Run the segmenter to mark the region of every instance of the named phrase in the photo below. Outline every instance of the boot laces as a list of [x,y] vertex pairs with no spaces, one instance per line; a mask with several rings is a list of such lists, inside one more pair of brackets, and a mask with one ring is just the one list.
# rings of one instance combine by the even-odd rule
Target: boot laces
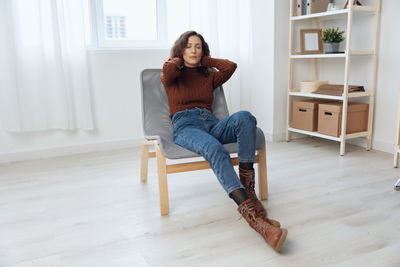
[[[242,215],[245,214],[247,218],[254,222],[257,228],[261,228],[263,231],[265,233],[269,226],[269,225],[262,220],[262,216],[264,212],[264,211],[260,204],[253,200],[241,207],[240,212]],[[261,220],[257,220],[258,217]]]

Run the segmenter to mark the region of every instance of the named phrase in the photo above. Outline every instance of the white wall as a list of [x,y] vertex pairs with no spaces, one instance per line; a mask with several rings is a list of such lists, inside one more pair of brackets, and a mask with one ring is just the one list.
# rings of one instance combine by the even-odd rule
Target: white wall
[[378,60],[377,83],[376,102],[373,137],[373,148],[393,153],[395,141],[397,121],[398,117],[399,98],[400,80],[400,52],[399,48],[400,40],[399,31],[400,23],[400,19],[398,11],[400,10],[400,1],[393,1],[383,0],[382,3],[379,45]]
[[274,111],[274,54],[275,50],[274,35],[274,1],[253,0],[251,10],[252,17],[253,37],[252,56],[253,54],[252,73],[253,82],[251,86],[252,90],[252,94],[250,100],[250,110],[257,119],[258,126],[263,130],[267,140],[272,140],[274,133],[273,121]]
[[69,132],[59,131],[28,133],[18,134],[5,132],[0,126],[0,162],[7,162],[17,160],[21,160],[86,152],[130,146],[138,146],[143,137],[142,133],[141,116],[140,84],[139,75],[144,68],[161,68],[163,62],[168,56],[169,51],[165,50],[106,50],[101,51],[91,50],[89,54],[90,69],[92,85],[92,95],[95,126],[95,131],[73,131]]
[[275,16],[274,37],[275,46],[276,48],[274,54],[274,96],[273,123],[274,130],[273,141],[284,140],[286,133],[285,134],[286,126],[287,99],[288,73],[288,55],[289,47],[288,43],[289,37],[289,10],[290,8],[289,1],[281,1],[277,0],[275,3]]

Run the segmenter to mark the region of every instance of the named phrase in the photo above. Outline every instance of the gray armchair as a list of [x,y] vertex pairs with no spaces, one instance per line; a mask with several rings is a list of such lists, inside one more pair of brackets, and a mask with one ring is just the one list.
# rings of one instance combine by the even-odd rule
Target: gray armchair
[[[196,161],[185,163],[167,164],[166,159],[174,160],[201,157],[200,155],[174,144],[173,139],[173,129],[169,113],[169,108],[166,93],[160,79],[161,69],[146,69],[141,72],[142,114],[143,131],[146,140],[142,142],[141,163],[141,180],[144,184],[147,180],[148,166],[148,159],[156,157],[157,161],[160,199],[160,212],[163,216],[169,213],[168,187],[167,182],[167,174],[190,171],[205,169],[209,169],[210,167],[207,161]],[[258,128],[257,132],[256,147],[257,151],[255,163],[258,163],[258,174],[259,196],[262,199],[267,199],[268,195],[268,190],[266,160],[265,138],[262,130]],[[213,112],[217,118],[222,119],[229,115],[223,89],[224,88],[220,87],[214,90]],[[231,143],[223,146],[231,153],[237,153],[237,143]],[[232,161],[233,165],[238,165],[238,158],[233,156]],[[155,152],[149,152],[149,146],[155,146]]]

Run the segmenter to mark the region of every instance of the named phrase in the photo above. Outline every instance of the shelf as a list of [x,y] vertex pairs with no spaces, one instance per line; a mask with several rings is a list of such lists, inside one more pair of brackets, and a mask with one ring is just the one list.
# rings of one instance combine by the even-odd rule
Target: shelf
[[343,97],[341,96],[326,95],[320,94],[309,93],[295,92],[290,92],[289,95],[294,96],[304,97],[317,98],[326,99],[339,100],[343,100]]
[[292,59],[299,59],[316,58],[345,58],[346,56],[346,54],[344,53],[337,53],[333,54],[305,54],[293,55],[293,54],[289,57]]
[[[341,10],[330,11],[317,13],[306,15],[298,16],[294,16],[290,17],[290,20],[294,21],[299,20],[304,20],[316,18],[327,18],[338,17],[346,15],[351,11],[348,9],[339,9]],[[373,13],[377,12],[377,8],[373,6],[353,6],[352,11],[355,12],[369,13]]]
[[288,128],[289,131],[303,134],[317,137],[331,140],[340,142],[340,137],[336,137],[323,134],[317,133],[319,132],[314,132],[310,131],[302,130],[294,128]]
[[346,14],[348,14],[348,9],[340,9],[342,10],[331,11],[316,13],[307,15],[297,16],[293,16],[289,19],[294,21],[297,20],[304,20],[313,18],[317,18],[331,16],[336,16]]
[[[289,127],[291,128],[288,128],[289,131],[307,135],[312,136],[318,137],[320,138],[327,139],[340,142],[340,137],[338,137],[322,134],[317,132],[302,130]],[[357,133],[347,134],[346,133],[345,140],[363,137],[366,137],[368,134],[368,132],[361,132]]]
[[[326,99],[339,100],[343,100],[344,98],[343,96],[339,96],[320,94],[309,93],[295,92],[289,92],[289,95],[294,96],[304,97],[317,98]],[[371,96],[369,92],[357,92],[355,93],[350,93],[348,94],[348,98],[367,97]]]
[[[290,58],[293,59],[298,59],[317,58],[346,58],[347,54],[345,53],[335,53],[331,54],[294,54],[290,55]],[[349,54],[351,56],[358,56],[373,55],[376,53],[372,50],[351,50]]]

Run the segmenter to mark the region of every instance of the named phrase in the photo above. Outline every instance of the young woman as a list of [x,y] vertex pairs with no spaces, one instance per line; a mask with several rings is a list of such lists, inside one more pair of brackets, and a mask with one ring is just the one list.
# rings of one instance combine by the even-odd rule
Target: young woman
[[[286,237],[288,230],[280,228],[280,223],[267,217],[266,211],[256,195],[254,188],[255,182],[253,165],[255,154],[256,130],[256,118],[246,111],[240,111],[222,120],[218,120],[212,113],[213,91],[227,81],[233,74],[237,66],[234,62],[224,59],[211,58],[208,45],[200,34],[194,31],[187,31],[178,38],[171,49],[170,58],[164,65],[160,76],[167,93],[173,127],[174,142],[187,149],[202,155],[209,163],[219,181],[229,196],[237,203],[239,212],[246,220],[252,228],[262,235],[266,242],[278,252]],[[222,144],[237,142],[238,146],[239,170],[239,179],[233,167],[230,156]]]

